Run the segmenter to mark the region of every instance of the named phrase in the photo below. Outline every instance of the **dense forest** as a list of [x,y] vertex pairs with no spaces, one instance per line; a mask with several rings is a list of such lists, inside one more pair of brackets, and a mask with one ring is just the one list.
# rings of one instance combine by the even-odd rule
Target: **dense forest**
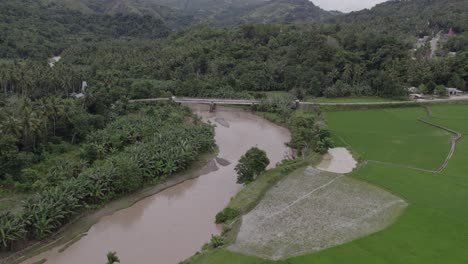
[[64,49],[78,40],[87,42],[91,39],[117,38],[122,37],[155,38],[166,36],[169,30],[162,20],[150,15],[118,14],[112,15],[87,13],[54,7],[52,4],[48,4],[44,1],[24,0],[1,0],[0,5],[0,47],[0,58],[39,58],[44,59],[54,54],[58,54]]
[[[267,117],[288,124],[292,133],[291,145],[301,154],[307,149],[322,153],[331,145],[328,132],[321,122],[320,114],[293,113],[288,106],[292,100],[313,97],[373,96],[390,97],[405,97],[409,86],[423,87],[425,93],[432,93],[438,87],[448,86],[466,90],[468,78],[468,2],[459,0],[433,0],[390,1],[370,9],[343,15],[324,11],[307,1],[297,0],[246,1],[219,1],[199,0],[185,6],[186,1],[145,0],[107,1],[102,6],[91,0],[40,0],[2,0],[0,4],[0,166],[0,196],[19,197],[9,208],[0,208],[0,249],[16,249],[26,240],[43,239],[81,212],[149,184],[154,184],[186,168],[202,153],[211,151],[214,147],[214,131],[212,126],[203,123],[187,109],[176,105],[140,106],[128,103],[129,99],[155,97],[184,96],[238,98],[265,97],[265,92],[290,92],[288,97],[266,97],[259,110],[270,113]],[[438,34],[444,39],[435,57],[427,56],[429,46],[414,47],[419,37],[433,38]],[[54,55],[62,59],[51,66],[46,59]]]

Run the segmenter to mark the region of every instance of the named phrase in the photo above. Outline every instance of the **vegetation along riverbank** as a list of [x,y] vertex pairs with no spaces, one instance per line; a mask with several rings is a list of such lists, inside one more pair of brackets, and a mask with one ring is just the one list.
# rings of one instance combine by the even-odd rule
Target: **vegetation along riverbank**
[[63,152],[27,166],[16,175],[10,175],[11,186],[18,192],[35,192],[22,203],[2,213],[3,247],[15,251],[35,241],[42,240],[55,232],[81,212],[135,191],[150,184],[160,183],[176,173],[186,169],[195,161],[199,159],[199,154],[211,152],[215,146],[213,127],[202,122],[186,108],[172,105],[159,105],[151,107],[138,107],[126,110],[127,113],[113,118],[105,127],[90,134],[70,152]]

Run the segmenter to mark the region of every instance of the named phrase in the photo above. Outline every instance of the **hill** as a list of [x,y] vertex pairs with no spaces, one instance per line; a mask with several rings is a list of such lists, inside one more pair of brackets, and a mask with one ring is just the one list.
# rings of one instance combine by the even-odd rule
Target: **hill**
[[31,0],[1,0],[0,5],[0,50],[0,58],[44,58],[60,51],[78,40],[100,39],[125,37],[156,38],[168,35],[168,28],[160,18],[150,15],[110,13],[99,14],[80,2],[65,0],[59,3],[52,0],[35,1]]
[[451,27],[457,32],[464,32],[468,30],[468,2],[465,0],[413,0],[409,1],[403,0],[393,0],[378,5],[371,9],[354,12],[341,16],[330,19],[329,22],[338,24],[341,29],[354,32],[358,31],[370,31],[389,34],[409,34],[415,36],[421,36],[429,35],[442,30],[447,32]]
[[119,14],[130,15],[128,14],[149,15],[164,20],[171,28],[180,28],[194,23],[201,22],[221,26],[228,26],[254,22],[266,23],[271,22],[285,22],[316,21],[336,14],[336,12],[329,12],[321,9],[308,0],[235,0],[231,1],[225,0],[218,1],[212,0],[177,0],[173,1],[169,0],[80,0],[76,1],[70,0],[42,0],[42,2],[68,9],[88,13],[112,15]]
[[215,25],[235,25],[249,23],[296,22],[317,21],[323,18],[332,16],[336,14],[331,12],[326,11],[318,7],[308,0],[271,0],[246,5],[233,8],[228,8],[220,12],[214,14],[211,19]]

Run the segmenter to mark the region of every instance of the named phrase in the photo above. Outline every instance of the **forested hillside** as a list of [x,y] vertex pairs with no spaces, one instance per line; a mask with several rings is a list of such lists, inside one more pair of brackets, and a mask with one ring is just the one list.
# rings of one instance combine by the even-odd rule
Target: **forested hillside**
[[[347,32],[325,29],[317,25],[277,25],[251,25],[234,28],[213,28],[202,26],[191,28],[173,35],[168,38],[157,42],[125,41],[99,42],[72,46],[64,52],[64,64],[73,65],[81,65],[81,69],[89,69],[88,76],[93,88],[98,90],[119,91],[131,98],[154,96],[167,93],[191,96],[248,97],[247,91],[291,91],[296,95],[330,96],[371,95],[390,97],[405,95],[405,87],[411,86],[428,85],[434,89],[435,84],[452,85],[455,80],[466,79],[466,53],[460,53],[455,56],[431,60],[422,59],[418,60],[411,59],[412,44],[390,35],[377,33],[355,34],[351,41]],[[112,86],[107,85],[108,79],[113,79]]]
[[151,38],[158,38],[168,35],[168,29],[160,19],[148,15],[144,16],[131,14],[104,15],[70,10],[44,1],[22,0],[5,0],[0,2],[0,36],[0,58],[45,58],[59,52],[79,40],[100,39],[126,37]]
[[279,0],[259,1],[255,0],[245,1],[205,1],[201,0],[191,1],[187,1],[183,4],[176,1],[174,3],[166,1],[156,0],[173,7],[179,10],[183,10],[193,15],[197,21],[203,22],[218,26],[228,26],[249,23],[293,22],[314,21],[318,21],[324,18],[338,14],[335,12],[328,12],[314,5],[311,1],[305,0]]
[[340,16],[329,20],[332,24],[336,24],[344,30],[350,33],[362,31],[370,31],[397,35],[403,33],[409,34],[415,36],[423,36],[433,34],[441,30],[448,31],[451,27],[457,32],[464,32],[468,30],[468,6],[467,1],[463,0],[392,0],[378,5],[370,10],[365,10],[351,13],[344,16]]

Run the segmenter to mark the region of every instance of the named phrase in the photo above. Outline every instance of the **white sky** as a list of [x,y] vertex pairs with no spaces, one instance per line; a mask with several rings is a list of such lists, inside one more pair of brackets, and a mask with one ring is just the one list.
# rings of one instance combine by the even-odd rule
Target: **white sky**
[[385,2],[387,0],[311,0],[314,4],[326,10],[338,10],[344,12],[348,12],[360,10],[367,8],[370,8],[374,6],[379,3]]

